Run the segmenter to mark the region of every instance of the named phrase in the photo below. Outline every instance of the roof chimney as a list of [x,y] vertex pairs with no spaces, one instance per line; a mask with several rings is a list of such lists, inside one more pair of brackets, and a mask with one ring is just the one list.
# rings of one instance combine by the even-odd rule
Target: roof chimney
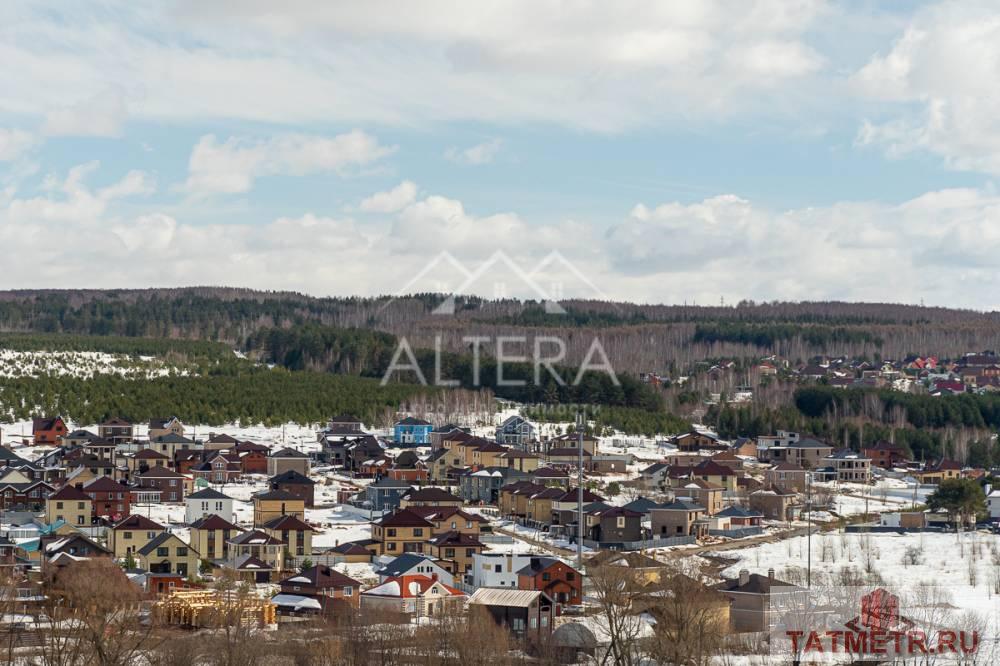
[[768,571],[768,576],[769,580],[773,581],[774,580],[775,572],[773,568],[769,568]]
[[742,586],[749,584],[749,571],[745,569],[739,570],[739,585]]
[[436,572],[432,572],[431,577],[432,581],[438,581],[438,575]]

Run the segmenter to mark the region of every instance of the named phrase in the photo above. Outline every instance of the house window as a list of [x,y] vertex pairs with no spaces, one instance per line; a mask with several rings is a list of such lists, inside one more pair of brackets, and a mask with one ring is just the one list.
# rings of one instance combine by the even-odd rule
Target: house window
[[84,502],[78,502],[78,510],[84,510],[85,506]]
[[188,555],[188,551],[187,547],[178,547],[177,550],[177,556],[180,557],[185,557]]
[[573,572],[567,572],[566,575],[566,580],[569,581],[574,581],[575,579],[575,573]]
[[387,544],[387,550],[391,551],[395,551],[396,549],[396,544],[393,542],[391,542]]
[[620,529],[625,528],[626,524],[625,518],[624,516],[621,516],[617,517],[617,527]]
[[416,537],[422,537],[423,533],[423,529],[421,528],[414,528],[413,533],[415,538]]
[[502,573],[502,565],[495,565],[494,568],[494,572],[497,573]]
[[57,510],[59,510],[63,509],[63,502],[57,502],[56,505]]
[[343,589],[343,594],[345,597],[349,597],[353,596],[353,587],[349,586],[345,586]]
[[550,581],[551,578],[550,573],[546,572],[545,571],[542,575],[542,580],[545,581]]
[[133,538],[132,532],[127,531],[123,533],[123,539],[130,540]]
[[387,529],[386,534],[389,537],[395,537],[396,535],[396,529],[394,528],[391,528]]
[[169,548],[165,547],[158,547],[156,551],[158,557],[169,557]]
[[455,555],[455,549],[453,548],[447,548],[445,551],[445,556],[449,558],[453,558]]

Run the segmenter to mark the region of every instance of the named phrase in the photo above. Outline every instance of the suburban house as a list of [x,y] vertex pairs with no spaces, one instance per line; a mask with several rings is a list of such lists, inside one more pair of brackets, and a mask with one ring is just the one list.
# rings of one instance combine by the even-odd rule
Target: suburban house
[[774,602],[771,595],[786,595],[795,593],[799,588],[774,578],[773,568],[766,576],[751,574],[746,570],[740,570],[738,578],[726,580],[715,588],[730,600],[730,627],[733,632],[739,633],[768,631],[772,628],[771,606],[780,607],[780,603]]
[[454,424],[449,423],[432,429],[430,433],[429,440],[433,451],[440,448],[442,444],[442,440],[451,435],[461,432],[469,433],[469,429],[460,427]]
[[239,569],[250,559],[254,560],[254,569],[257,573],[254,576],[256,582],[269,582],[272,572],[284,570],[284,552],[286,545],[283,541],[269,534],[259,530],[253,530],[240,533],[233,536],[228,540],[229,561],[234,569]]
[[539,469],[541,458],[538,454],[518,449],[509,449],[498,456],[500,462],[497,467],[507,467],[519,471],[529,473]]
[[466,594],[433,578],[420,575],[409,575],[388,579],[380,584],[361,593],[361,609],[370,611],[406,615],[416,618],[423,617],[431,617],[441,614],[450,614],[463,607],[467,599]]
[[579,571],[558,559],[542,556],[531,556],[527,564],[517,571],[518,582],[517,587],[523,590],[534,590],[543,592],[553,601],[557,604],[556,614],[560,614],[562,605],[578,605],[582,603],[582,576]]
[[198,442],[175,432],[169,431],[164,434],[150,439],[148,448],[152,448],[165,454],[171,459],[175,459],[179,451],[195,450],[198,446]]
[[267,474],[273,477],[290,470],[295,471],[304,476],[308,476],[310,469],[310,459],[308,455],[304,453],[291,448],[286,447],[271,452],[268,457]]
[[269,447],[249,441],[244,441],[238,443],[232,450],[239,458],[243,474],[267,474]]
[[924,470],[917,472],[914,475],[921,484],[939,485],[942,481],[960,478],[962,469],[962,465],[956,461],[948,459],[941,459],[932,464],[927,466]]
[[40,563],[43,574],[50,564],[54,566],[71,562],[98,557],[111,557],[112,553],[109,549],[82,534],[77,533],[63,536],[55,534],[42,536],[39,541]]
[[723,509],[723,488],[712,485],[700,479],[696,479],[675,490],[675,495],[677,499],[687,498],[704,507],[707,515],[714,515]]
[[690,501],[678,500],[671,503],[662,505],[651,510],[651,528],[654,536],[661,537],[691,536],[702,537],[708,535],[708,523],[706,519],[707,514],[705,507]]
[[476,553],[473,557],[473,564],[466,576],[467,582],[473,587],[495,587],[518,588],[519,578],[518,572],[527,566],[535,555],[515,553],[492,552]]
[[311,508],[314,504],[314,495],[315,481],[293,469],[288,469],[268,479],[269,486],[272,490],[279,491],[284,491],[302,498],[305,503],[305,506]]
[[131,443],[134,438],[134,429],[132,423],[119,417],[113,417],[101,423],[98,427],[98,435],[103,439],[112,442],[115,446]]
[[[758,437],[758,460],[775,464],[782,462],[790,462],[809,469],[822,465],[822,459],[830,455],[833,451],[833,447],[817,439],[809,437],[801,437],[796,433],[785,433],[779,432],[779,436],[784,433],[785,437],[776,442],[768,438]],[[762,447],[762,440],[766,443]]]
[[215,515],[231,523],[234,519],[233,499],[223,493],[211,488],[205,488],[186,496],[185,501],[186,506],[185,515],[185,522],[191,524],[200,519],[210,515]]
[[166,532],[166,528],[158,523],[138,514],[133,514],[123,519],[110,528],[108,544],[115,558],[125,558],[129,553],[134,554],[140,549],[159,535]]
[[483,608],[499,624],[509,629],[517,640],[540,641],[552,631],[555,615],[555,604],[544,592],[533,590],[512,590],[485,588],[479,588],[469,599],[469,609]]
[[164,532],[159,534],[136,551],[136,558],[141,566],[151,573],[171,573],[185,577],[198,572],[199,553],[174,534]]
[[155,418],[150,420],[148,426],[148,439],[152,442],[168,435],[183,436],[185,431],[184,427],[180,420],[176,417]]
[[715,514],[714,518],[728,520],[730,529],[739,528],[760,526],[763,518],[762,512],[737,506],[730,506]]
[[303,499],[286,491],[277,490],[259,493],[253,496],[254,508],[254,525],[259,526],[273,519],[281,516],[290,515],[301,519],[305,519],[305,504]]
[[751,493],[749,497],[750,508],[759,511],[766,519],[786,521],[794,519],[795,510],[800,505],[797,493],[784,491],[775,488],[758,490]]
[[137,487],[144,489],[156,489],[160,491],[160,499],[164,502],[182,502],[185,494],[185,486],[192,482],[189,478],[166,467],[160,466],[155,466],[137,476]]
[[218,515],[211,514],[199,518],[189,524],[189,543],[204,558],[210,560],[224,560],[229,558],[229,541],[236,535],[244,531],[230,521]]
[[339,608],[343,610],[344,605],[357,608],[359,604],[361,583],[325,565],[318,565],[299,572],[280,581],[280,593],[271,599],[281,613],[320,613],[331,614]]
[[870,459],[872,465],[884,469],[890,469],[904,463],[907,457],[907,453],[905,448],[885,440],[880,440],[873,445],[863,448],[862,452],[864,456]]
[[[606,507],[587,513],[587,534],[589,539],[604,544],[611,544],[641,540],[643,535],[642,524],[643,514],[621,507]],[[593,519],[594,524],[590,524]]]
[[464,504],[464,500],[460,497],[456,496],[445,490],[435,487],[423,487],[425,488],[412,489],[401,498],[400,507],[405,509],[407,508],[425,506],[433,506],[437,507],[446,506],[460,507]]
[[410,482],[384,477],[364,487],[364,498],[370,508],[378,512],[392,511],[399,507],[401,498],[413,488]]
[[825,466],[832,467],[837,475],[837,480],[841,482],[866,483],[871,482],[871,460],[859,453],[848,449],[840,449],[823,459]]
[[389,478],[414,482],[426,482],[429,478],[429,473],[426,464],[422,462],[416,453],[412,450],[408,450],[403,452],[394,459],[387,472]]
[[191,467],[191,474],[196,478],[201,478],[210,483],[223,484],[238,480],[243,475],[243,463],[238,453],[225,451],[203,451],[204,461]]
[[434,524],[413,511],[402,509],[395,513],[386,516],[372,524],[372,539],[377,543],[376,550],[378,555],[397,555],[407,552],[424,552],[424,544],[433,534]]
[[771,469],[765,470],[764,474],[766,485],[772,488],[777,488],[783,491],[790,492],[805,492],[807,484],[807,477],[809,473],[806,469],[795,463],[787,462],[780,462]]
[[528,474],[513,468],[503,467],[492,467],[475,471],[467,470],[459,478],[459,494],[465,502],[494,504],[498,502],[501,488],[516,481],[528,479]]
[[439,560],[447,563],[446,568],[453,572],[456,576],[462,576],[472,568],[474,555],[482,553],[486,546],[480,542],[476,535],[455,531],[449,531],[432,537],[426,544],[426,549],[429,554]]
[[1000,489],[993,489],[987,497],[987,509],[990,519],[996,522],[1000,517]]
[[682,487],[693,480],[699,479],[711,485],[721,487],[728,491],[735,491],[739,474],[728,467],[715,462],[707,458],[692,466],[684,465],[672,465],[667,472],[667,479],[670,486],[674,488]]
[[61,416],[53,417],[33,418],[32,426],[33,440],[35,445],[56,445],[60,443],[62,437],[68,433],[67,425]]
[[[445,585],[454,585],[454,574],[444,567],[445,563],[426,555],[415,553],[406,553],[395,558],[374,573],[380,577],[380,582],[384,582],[388,579],[411,575],[421,575],[442,581]],[[481,557],[482,553],[475,556]]]
[[153,449],[145,448],[125,458],[126,467],[131,475],[137,475],[143,473],[156,466],[171,467],[171,459],[164,454]]
[[258,526],[258,529],[283,542],[287,551],[291,556],[300,557],[312,555],[312,537],[316,529],[298,517],[286,515],[275,518]]
[[130,509],[130,493],[129,488],[107,476],[100,476],[84,484],[81,490],[92,499],[94,518],[102,517],[117,520],[129,515]]
[[46,521],[51,524],[57,521],[63,521],[70,525],[77,526],[87,526],[91,524],[93,516],[93,501],[90,496],[74,486],[67,485],[49,496],[46,500]]
[[668,475],[671,465],[664,462],[657,462],[640,471],[640,477],[644,488],[648,490],[655,490],[665,488],[668,484]]
[[522,448],[526,446],[535,439],[535,427],[524,418],[518,415],[512,415],[505,420],[496,428],[496,442],[500,444],[517,446]]
[[372,560],[372,552],[361,543],[357,542],[345,542],[328,549],[324,554],[335,556],[337,562],[354,563],[370,563]]
[[410,416],[400,420],[395,423],[393,427],[394,435],[394,441],[403,444],[410,444],[425,445],[430,444],[430,435],[433,428],[432,424],[424,420]]
[[727,450],[729,447],[728,443],[724,442],[716,435],[712,433],[700,431],[690,431],[690,432],[675,436],[671,441],[678,450],[684,452],[695,452],[703,450],[714,450],[718,451]]
[[0,510],[5,511],[24,510],[34,512],[42,511],[45,507],[45,499],[54,489],[51,485],[39,479],[33,479],[29,468],[16,469],[12,468],[6,468],[0,477]]

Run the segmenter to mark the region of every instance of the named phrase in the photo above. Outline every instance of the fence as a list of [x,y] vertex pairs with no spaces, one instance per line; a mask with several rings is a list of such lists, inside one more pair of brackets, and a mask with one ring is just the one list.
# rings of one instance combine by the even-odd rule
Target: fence
[[691,544],[696,542],[696,536],[679,536],[675,537],[670,537],[628,542],[596,542],[585,538],[582,543],[589,548],[594,549],[632,551],[653,548],[658,548]]
[[509,536],[496,534],[480,534],[478,537],[479,541],[485,544],[511,544],[515,543],[515,539]]
[[742,538],[764,534],[762,526],[749,526],[747,527],[724,529],[710,529],[709,534],[713,536],[718,536],[732,538]]

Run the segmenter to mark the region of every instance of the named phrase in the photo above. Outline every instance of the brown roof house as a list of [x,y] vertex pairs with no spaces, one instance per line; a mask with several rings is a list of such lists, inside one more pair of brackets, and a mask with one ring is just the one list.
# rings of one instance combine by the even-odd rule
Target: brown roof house
[[685,500],[678,500],[671,503],[652,508],[650,512],[652,530],[654,537],[666,538],[670,537],[689,536],[702,537],[708,534],[708,523],[706,519],[707,514],[704,506]]
[[796,593],[800,588],[774,578],[774,569],[770,569],[767,576],[751,574],[746,570],[741,570],[737,579],[728,579],[715,587],[730,600],[730,626],[732,631],[739,633],[768,631],[772,625],[771,605],[773,601],[775,606],[780,605],[773,595],[790,595]]
[[287,492],[300,497],[304,500],[306,507],[313,507],[314,503],[315,481],[293,469],[288,469],[281,473],[268,479],[269,487],[273,490],[279,490]]

